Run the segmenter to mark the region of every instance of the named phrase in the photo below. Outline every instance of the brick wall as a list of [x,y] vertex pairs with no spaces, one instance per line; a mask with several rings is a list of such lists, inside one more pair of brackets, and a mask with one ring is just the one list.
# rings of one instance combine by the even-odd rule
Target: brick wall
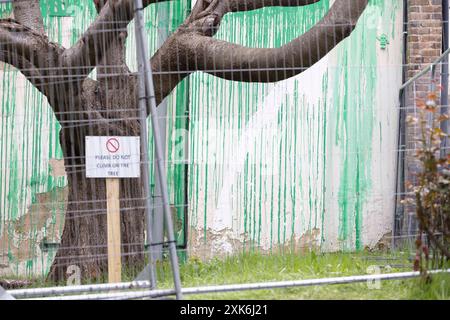
[[407,62],[409,66],[407,73],[408,80],[429,64],[440,56],[442,48],[442,0],[409,0],[408,13],[408,35]]
[[[435,60],[440,57],[442,50],[442,0],[408,0],[408,23],[406,80],[409,80]],[[417,138],[420,128],[406,123],[405,149],[406,147],[404,169],[405,180],[414,184],[415,182],[415,175],[421,166],[416,159]],[[413,115],[417,112],[416,105],[417,99],[421,99],[425,101],[430,90],[431,78],[429,73],[416,81],[405,90],[405,98],[406,116]],[[400,231],[402,234],[414,232],[415,228],[414,218],[415,214],[415,208],[409,207],[403,211]],[[436,85],[439,85],[440,75],[439,70],[437,70],[435,79],[437,79]]]
[[[442,0],[408,0],[408,26],[407,49],[407,80],[409,80],[435,60],[440,57],[442,50]],[[416,106],[417,99],[425,100],[430,90],[431,78],[430,74],[421,77],[408,87],[406,93],[406,99],[407,115],[413,114],[417,111]],[[406,149],[411,151],[406,152],[406,180],[414,182],[414,173],[417,172],[417,162],[415,159],[416,139],[419,128],[407,124],[406,133]],[[440,73],[437,69],[435,80],[440,80]]]

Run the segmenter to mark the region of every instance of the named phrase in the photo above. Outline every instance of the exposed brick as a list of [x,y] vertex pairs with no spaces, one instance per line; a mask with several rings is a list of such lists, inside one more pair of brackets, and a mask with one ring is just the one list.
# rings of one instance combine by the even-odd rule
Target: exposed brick
[[[408,20],[407,55],[407,67],[406,74],[408,80],[413,77],[441,55],[442,51],[442,0],[408,0]],[[405,180],[414,184],[416,181],[416,174],[420,168],[420,163],[417,158],[415,150],[419,147],[420,128],[416,125],[407,124],[406,129],[406,139],[405,144],[407,150],[405,156]],[[413,115],[417,113],[416,104],[419,98],[425,101],[430,88],[431,80],[429,74],[424,76],[406,89],[405,95],[406,101],[405,108],[407,115]],[[439,73],[436,73],[436,79],[439,79]],[[410,209],[414,212],[414,207]]]

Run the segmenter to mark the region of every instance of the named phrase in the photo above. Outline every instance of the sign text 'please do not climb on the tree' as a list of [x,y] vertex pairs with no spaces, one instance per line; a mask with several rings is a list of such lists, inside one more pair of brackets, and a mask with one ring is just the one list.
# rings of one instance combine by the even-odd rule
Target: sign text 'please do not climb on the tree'
[[140,175],[140,138],[135,136],[86,136],[86,178],[138,178]]

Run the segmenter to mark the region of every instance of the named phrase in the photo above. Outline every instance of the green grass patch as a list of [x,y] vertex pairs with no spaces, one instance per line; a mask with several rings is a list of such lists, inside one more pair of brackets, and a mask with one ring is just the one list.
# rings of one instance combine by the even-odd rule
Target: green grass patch
[[[264,255],[253,253],[249,253],[203,262],[198,259],[192,258],[185,264],[181,266],[182,287],[262,282],[271,281],[295,280],[370,274],[375,270],[386,273],[412,271],[412,263],[409,259],[409,254],[400,252],[395,254],[361,252],[359,253],[337,253],[319,254],[313,253],[300,255],[291,253]],[[361,283],[341,285],[328,285],[298,288],[247,291],[186,296],[187,299],[389,299],[450,299],[450,275],[446,274],[434,275],[430,284],[426,284],[419,278],[403,280],[380,281],[379,289],[375,284]],[[159,288],[172,288],[170,265],[164,264],[158,268]]]
[[[245,253],[222,258],[216,258],[206,262],[194,257],[189,258],[186,262],[180,265],[180,270],[183,287],[208,286],[212,285],[233,284],[310,279],[370,274],[377,270],[382,273],[387,273],[412,271],[411,252],[403,252],[388,253],[384,252],[330,253],[312,253],[301,254],[286,252],[280,252],[268,254],[252,253]],[[384,299],[388,300],[403,299],[450,299],[450,274],[432,275],[432,283],[425,283],[421,278],[381,281],[379,287],[373,284],[361,283],[338,285],[327,285],[285,289],[259,290],[184,296],[188,299],[336,299]],[[169,262],[165,261],[157,264],[158,289],[173,288],[172,275]],[[32,283],[31,287],[45,287],[57,285],[46,281],[42,278],[30,279]],[[122,281],[132,281],[140,268],[133,268],[137,270],[123,270]],[[102,281],[98,279],[94,283],[107,283],[107,274]],[[82,284],[90,283],[89,279],[83,279]]]

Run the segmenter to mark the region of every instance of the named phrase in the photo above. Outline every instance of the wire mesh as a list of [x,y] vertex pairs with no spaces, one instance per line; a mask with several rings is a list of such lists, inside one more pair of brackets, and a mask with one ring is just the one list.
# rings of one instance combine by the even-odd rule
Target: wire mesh
[[[309,264],[309,271],[300,271],[300,276],[329,276],[359,274],[372,265],[403,272],[411,267],[411,250],[418,230],[412,212],[400,202],[408,192],[404,187],[404,176],[412,172],[406,163],[418,145],[397,140],[405,136],[404,115],[417,112],[416,99],[438,81],[447,62],[441,61],[429,72],[402,87],[402,70],[417,66],[402,62],[403,21],[401,4],[397,0],[373,1],[355,0],[349,8],[349,0],[293,1],[239,1],[187,1],[147,2],[144,12],[160,124],[166,141],[164,162],[167,172],[171,212],[182,270],[191,285],[204,285],[211,270],[225,276],[232,266],[246,274],[250,265],[276,272],[284,281],[283,269],[287,268],[290,281],[301,263]],[[9,287],[82,283],[99,284],[107,282],[106,190],[104,179],[87,179],[86,169],[85,136],[137,136],[140,132],[137,49],[131,1],[116,1],[121,10],[109,10],[110,4],[99,1],[22,1],[28,8],[0,3],[0,111],[0,277]],[[171,274],[167,261],[169,240],[163,226],[161,194],[157,181],[153,135],[148,134],[149,161],[145,161],[141,150],[139,165],[149,169],[152,206],[147,205],[142,179],[121,179],[120,187],[123,281],[132,281],[146,265],[151,251],[158,261],[158,282],[167,287]],[[364,251],[355,256],[323,258],[331,267],[315,266],[315,252],[346,251]],[[34,14],[37,2],[46,36],[38,34],[39,27],[19,18],[21,13]],[[145,208],[153,210],[152,244],[145,219]],[[334,266],[361,260],[361,266],[346,273]],[[259,254],[275,257],[255,263]],[[397,96],[402,89],[402,104]]]
[[[424,126],[428,128],[434,127],[436,115],[448,115],[448,94],[449,90],[448,73],[448,56],[450,52],[448,49],[435,61],[404,84],[400,92],[401,102],[398,162],[397,206],[394,225],[395,234],[404,235],[411,247],[413,247],[419,228],[416,216],[416,206],[412,204],[405,204],[405,199],[414,195],[412,187],[419,184],[418,175],[423,169],[423,165],[419,160],[417,151],[421,150],[423,142],[422,130]],[[423,123],[419,121],[408,121],[408,119],[419,119],[424,107],[422,107],[432,103],[437,105],[436,112],[427,114]],[[439,157],[445,157],[449,152],[448,148],[449,144],[448,137],[443,137],[439,147]],[[448,133],[448,120],[443,120],[438,126],[444,133]],[[400,246],[405,240],[399,239]]]

